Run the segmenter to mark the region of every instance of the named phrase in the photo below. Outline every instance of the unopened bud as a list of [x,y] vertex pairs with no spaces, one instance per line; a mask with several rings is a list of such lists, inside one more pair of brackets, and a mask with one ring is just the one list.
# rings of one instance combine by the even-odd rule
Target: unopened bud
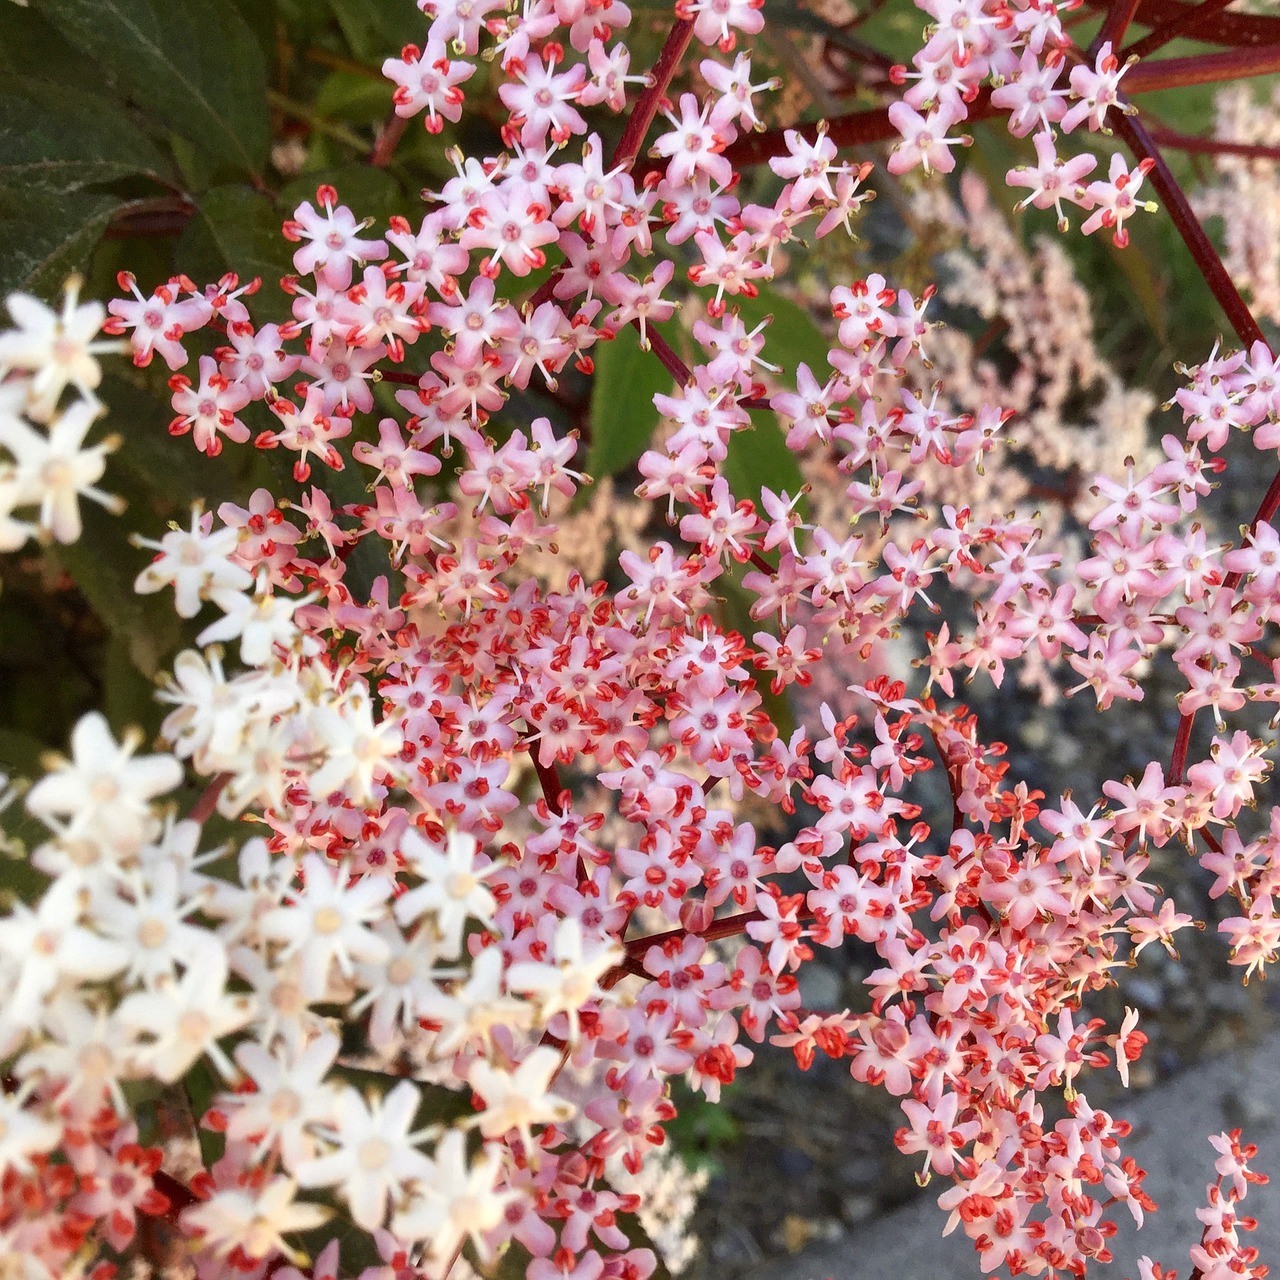
[[714,908],[704,900],[689,900],[682,904],[679,911],[679,923],[687,932],[700,935],[709,928],[714,919]]

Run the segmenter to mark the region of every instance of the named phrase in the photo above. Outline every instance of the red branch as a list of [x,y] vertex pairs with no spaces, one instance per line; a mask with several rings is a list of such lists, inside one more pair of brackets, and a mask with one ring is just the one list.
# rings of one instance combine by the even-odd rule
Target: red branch
[[[649,76],[649,82],[632,111],[610,162],[610,169],[623,164],[630,166],[637,156],[667,88],[692,38],[694,23],[687,20],[677,20],[671,28]],[[531,312],[551,298],[562,268],[558,266],[550,277],[532,294],[527,304]]]
[[1091,44],[1086,58],[1091,65],[1095,61],[1096,55],[1103,45],[1110,42],[1114,53],[1115,48],[1123,38],[1137,10],[1140,0],[1113,0],[1101,28]]
[[540,761],[536,743],[530,742],[526,748],[540,785],[545,801],[552,812],[558,815],[563,814],[565,810],[562,800],[564,789],[554,762],[549,765],[543,765]]
[[1239,142],[1184,134],[1164,127],[1151,126],[1148,131],[1153,140],[1162,146],[1191,153],[1218,155],[1233,155],[1248,158],[1280,161],[1280,146]]
[[201,824],[207,821],[215,811],[218,798],[233,776],[229,771],[215,776],[207,785],[187,816],[188,820]]
[[1147,92],[1196,84],[1223,82],[1280,73],[1280,42],[1255,48],[1161,60],[1136,66],[1127,73],[1123,82],[1125,90],[1130,93]]
[[[1124,78],[1124,87],[1129,96],[1188,85],[1269,75],[1280,72],[1280,43],[1249,49],[1166,60],[1133,66]],[[896,139],[899,135],[888,119],[887,108],[873,108],[833,118],[828,124],[828,135],[839,148]],[[736,169],[755,165],[786,153],[785,129],[778,128],[740,138],[723,153]],[[990,103],[990,90],[982,90],[968,108],[968,122],[978,122],[999,113]],[[818,124],[801,125],[795,130],[809,142],[817,138]]]
[[[1144,26],[1154,28],[1164,27],[1193,15],[1197,39],[1208,43],[1234,47],[1256,46],[1280,40],[1280,18],[1254,13],[1220,12],[1221,5],[1202,5],[1194,2],[1184,3],[1180,0],[1141,0],[1134,20]],[[1089,5],[1097,10],[1108,7],[1113,0],[1088,0]],[[1208,9],[1208,13],[1200,14],[1201,9]]]
[[668,86],[680,63],[693,35],[694,24],[692,20],[677,20],[670,30],[649,77],[649,83],[638,99],[629,117],[622,136],[612,158],[611,167],[630,163],[638,154]]
[[[749,924],[765,919],[760,910],[741,913],[716,920],[698,935],[709,942],[743,934]],[[671,939],[681,940],[688,936],[688,929],[677,928],[663,933],[648,935],[625,942],[625,946],[629,959],[641,956],[653,945],[660,946]]]
[[409,119],[393,114],[380,131],[368,163],[375,168],[385,168],[390,162],[396,148],[403,137],[408,124]]
[[1263,339],[1262,331],[1226,269],[1208,236],[1146,127],[1138,117],[1114,110],[1110,115],[1113,126],[1137,157],[1151,159],[1155,164],[1149,175],[1152,184],[1163,199],[1167,210],[1210,288],[1242,342],[1247,346]]
[[1185,10],[1173,19],[1158,26],[1145,37],[1119,52],[1119,59],[1122,63],[1132,56],[1144,58],[1170,41],[1194,30],[1229,4],[1232,0],[1204,0],[1201,4]]

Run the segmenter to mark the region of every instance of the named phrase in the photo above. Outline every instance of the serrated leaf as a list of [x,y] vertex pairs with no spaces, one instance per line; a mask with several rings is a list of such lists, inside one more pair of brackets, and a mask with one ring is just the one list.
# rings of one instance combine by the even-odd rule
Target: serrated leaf
[[270,143],[270,119],[265,97],[266,65],[257,41],[230,0],[36,0],[36,8],[70,41],[101,64],[131,98],[174,131],[243,171],[258,171],[265,163]]
[[635,462],[649,445],[660,416],[653,403],[653,395],[671,392],[672,379],[654,354],[640,349],[638,332],[626,325],[612,341],[598,343],[591,351],[595,366],[590,403],[592,435],[586,463],[587,472],[596,477],[614,476]]
[[0,92],[0,186],[12,191],[36,186],[54,193],[70,192],[90,184],[108,182],[137,174],[162,175],[168,170],[165,160],[151,140],[135,126],[118,103],[98,95],[25,77],[7,80]]
[[282,219],[270,199],[248,186],[239,184],[215,187],[197,198],[197,215],[184,233],[176,254],[176,267],[197,279],[215,278],[226,271],[234,271],[244,285],[256,276],[262,279],[262,288],[251,306],[258,320],[279,320],[288,316],[288,300],[278,288],[281,277],[290,272],[293,248],[281,233]]
[[0,194],[0,297],[18,289],[49,299],[58,294],[67,276],[82,270],[113,216],[125,203],[112,195],[81,193],[73,200],[37,190],[22,190]]

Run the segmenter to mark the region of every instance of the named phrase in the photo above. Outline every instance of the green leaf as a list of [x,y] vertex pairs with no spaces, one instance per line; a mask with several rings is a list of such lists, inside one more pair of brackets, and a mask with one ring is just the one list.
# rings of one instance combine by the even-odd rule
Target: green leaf
[[[246,491],[238,481],[237,467],[244,460],[231,450],[210,458],[196,453],[189,437],[172,437],[165,428],[173,413],[169,402],[116,374],[106,374],[98,393],[108,409],[105,425],[122,436],[121,448],[109,458],[106,485],[110,489],[117,473],[125,469],[139,487],[148,490],[152,505],[162,516],[186,526],[191,505],[199,499],[209,509]],[[127,530],[158,539],[164,531],[158,523],[148,521],[145,511],[134,509],[125,515]]]
[[401,188],[386,171],[362,164],[352,164],[311,170],[284,188],[278,198],[279,207],[289,216],[302,201],[315,201],[316,189],[320,184],[328,184],[338,192],[339,202],[348,206],[359,220],[370,218],[383,223],[391,214],[407,212]]
[[136,174],[163,175],[168,167],[156,146],[133,124],[119,104],[98,95],[25,77],[7,80],[0,92],[0,186],[12,190],[35,186],[55,193],[66,193],[93,183],[109,182]]
[[759,504],[761,487],[767,486],[776,492],[784,490],[794,495],[803,487],[804,481],[794,455],[787,446],[784,434],[771,412],[758,410],[751,413],[752,427],[731,433],[726,458],[720,467],[736,499],[747,499]]
[[379,77],[374,78],[346,70],[335,70],[326,78],[314,102],[314,110],[318,116],[350,123],[369,124],[385,120],[389,111],[388,82]]
[[380,63],[383,59],[397,56],[405,44],[415,42],[420,45],[425,41],[426,26],[421,16],[412,5],[388,3],[384,0],[330,0],[330,6],[352,50],[361,61]]
[[640,349],[638,332],[626,325],[612,341],[599,342],[591,351],[595,366],[590,405],[592,436],[586,463],[587,471],[595,477],[615,476],[636,461],[649,445],[660,416],[653,403],[654,394],[670,393],[673,379],[653,353]]
[[0,727],[0,770],[11,777],[40,778],[44,772],[42,758],[47,750],[46,746],[32,735]]
[[29,7],[13,3],[0,4],[0,70],[9,75],[24,75],[38,77],[64,85],[69,81],[86,83],[92,80],[94,69],[91,63],[59,33],[56,28]]
[[265,164],[270,144],[270,119],[265,97],[267,67],[257,40],[229,0],[36,0],[36,8],[74,44],[101,64],[131,98],[174,131],[243,171],[257,171]]
[[282,219],[270,199],[246,185],[226,185],[212,188],[197,198],[197,217],[190,223],[178,245],[176,259],[178,269],[198,279],[214,279],[226,271],[234,271],[245,285],[255,276],[261,278],[263,287],[250,306],[260,320],[280,320],[289,314],[288,300],[278,288],[281,277],[290,272],[293,247],[281,234]]
[[751,331],[767,318],[773,317],[764,333],[765,345],[762,354],[768,362],[783,365],[783,377],[794,378],[794,371],[800,362],[805,362],[821,384],[829,375],[828,352],[834,344],[832,338],[825,334],[809,311],[767,286],[762,286],[756,298],[740,297],[733,302],[747,330]]
[[0,297],[18,289],[49,299],[58,294],[67,276],[83,270],[112,217],[124,202],[112,195],[80,193],[73,201],[39,189],[0,193]]

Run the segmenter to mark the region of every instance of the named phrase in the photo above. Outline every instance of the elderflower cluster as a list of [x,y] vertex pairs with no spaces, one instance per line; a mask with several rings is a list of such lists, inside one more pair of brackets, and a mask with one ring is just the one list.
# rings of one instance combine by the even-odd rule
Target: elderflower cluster
[[[1195,194],[1192,205],[1200,217],[1220,219],[1226,247],[1223,263],[1248,296],[1257,315],[1280,323],[1280,183],[1274,159],[1226,151],[1213,158],[1219,181]],[[1222,90],[1216,97],[1215,136],[1228,144],[1263,148],[1280,146],[1280,88],[1273,89],[1270,97],[1260,97],[1243,85]]]
[[1081,228],[1085,236],[1105,227],[1121,248],[1129,242],[1128,219],[1141,209],[1155,211],[1155,204],[1136,197],[1155,161],[1148,156],[1131,168],[1120,153],[1112,154],[1106,178],[1085,182],[1097,166],[1097,157],[1086,151],[1067,157],[1060,152],[1060,138],[1085,126],[1090,132],[1108,131],[1108,113],[1127,110],[1119,86],[1130,64],[1121,64],[1108,40],[1091,56],[1082,56],[1064,28],[1061,11],[1077,7],[1018,0],[1010,4],[965,0],[919,0],[919,6],[934,19],[924,46],[912,59],[913,69],[896,65],[891,72],[894,84],[910,84],[900,101],[889,107],[889,120],[901,138],[887,165],[894,174],[917,168],[949,174],[956,166],[951,148],[973,142],[967,135],[947,136],[967,119],[984,83],[990,86],[990,106],[1007,115],[1007,128],[1015,138],[1032,137],[1038,163],[1009,170],[1007,183],[1030,190],[1019,207],[1055,208],[1061,231],[1070,226],[1064,202],[1089,214]]
[[[80,280],[68,283],[61,313],[26,294],[10,294],[6,305],[17,328],[0,332],[0,552],[15,550],[32,538],[69,543],[79,539],[82,527],[78,501],[85,496],[118,513],[124,504],[95,486],[106,470],[106,456],[120,443],[112,436],[90,446],[85,441],[103,409],[95,394],[102,377],[97,355],[121,350],[119,342],[94,339],[106,320],[106,310],[100,302],[79,303]],[[68,388],[76,394],[67,401]]]
[[[536,1280],[648,1280],[659,1259],[627,1231],[640,1200],[611,1170],[652,1178],[677,1076],[714,1103],[767,1039],[808,1065],[821,1052],[899,1101],[904,1122],[893,1137],[990,1269],[1057,1277],[1108,1261],[1114,1214],[1151,1209],[1122,1122],[1088,1104],[1087,1072],[1114,1066],[1123,1080],[1146,1040],[1131,1012],[1113,1032],[1081,1006],[1136,955],[1193,923],[1150,878],[1152,850],[1182,843],[1245,913],[1223,923],[1233,962],[1253,974],[1280,956],[1280,815],[1246,843],[1274,747],[1238,725],[1246,702],[1280,702],[1280,669],[1261,648],[1280,619],[1280,548],[1264,507],[1236,546],[1215,546],[1196,514],[1238,439],[1280,453],[1280,376],[1264,342],[1189,367],[1160,451],[1141,450],[1051,517],[1019,488],[997,503],[981,489],[1000,441],[1012,437],[1039,459],[1034,391],[993,378],[957,397],[937,375],[960,360],[928,317],[933,287],[910,292],[877,272],[835,280],[821,306],[829,348],[804,361],[732,306],[780,272],[786,244],[850,227],[869,195],[870,165],[842,160],[831,129],[775,131],[766,181],[739,183],[767,90],[736,41],[764,23],[754,0],[682,0],[663,61],[669,78],[688,39],[706,44],[697,93],[631,74],[626,5],[534,0],[517,16],[498,4],[430,0],[423,41],[385,62],[399,116],[458,122],[478,56],[492,54],[503,121],[496,155],[449,154],[454,172],[420,217],[375,226],[325,184],[283,224],[294,253],[286,324],[256,322],[257,280],[121,282],[105,328],[171,372],[172,431],[211,456],[229,445],[287,451],[301,498],[259,490],[152,538],[135,589],[165,593],[200,630],[162,687],[164,750],[151,755],[92,712],[24,803],[50,834],[30,855],[46,889],[0,920],[0,1051],[13,1084],[0,1099],[0,1244],[38,1276],[109,1273],[101,1249],[144,1248],[137,1215],[163,1215],[200,1276],[447,1274],[460,1253],[483,1268],[505,1256]],[[990,99],[1042,153],[1034,200],[1081,203],[1121,241],[1143,165],[1086,188],[1050,151],[1054,127],[1103,126],[1122,71],[1107,46],[1053,88],[1071,43],[1052,5],[967,3],[941,10],[916,65],[929,83],[887,111],[907,137],[890,167],[950,168],[945,133],[988,73],[1005,81]],[[1089,797],[1044,796],[955,699],[958,678],[993,680],[1022,663],[1103,708],[1143,697],[1141,670],[1162,651],[1185,682],[1172,756]],[[549,397],[629,326],[672,383],[653,399],[664,426],[635,464],[648,517],[614,557],[562,537],[586,477],[575,431],[524,410],[512,390]],[[777,702],[853,652],[866,662],[937,609],[944,594],[967,603],[929,634],[921,677],[844,682],[784,734]],[[796,974],[817,951],[857,939],[879,957],[855,1009],[806,1009]],[[828,495],[754,483],[733,464],[755,412]],[[134,1101],[146,1089],[187,1109],[206,1164],[182,1179]],[[40,405],[39,364],[14,342],[1,392]],[[367,501],[338,501],[324,479],[350,466],[368,486]],[[781,844],[767,844],[751,806],[793,818]],[[719,597],[745,597],[743,632],[726,624]],[[627,117],[610,156],[593,120]],[[935,814],[927,775],[937,770],[951,803]],[[380,1265],[343,1259],[353,1234]],[[62,326],[88,342],[72,295]],[[223,845],[227,819],[254,833]],[[1192,750],[1195,720],[1217,731]]]

